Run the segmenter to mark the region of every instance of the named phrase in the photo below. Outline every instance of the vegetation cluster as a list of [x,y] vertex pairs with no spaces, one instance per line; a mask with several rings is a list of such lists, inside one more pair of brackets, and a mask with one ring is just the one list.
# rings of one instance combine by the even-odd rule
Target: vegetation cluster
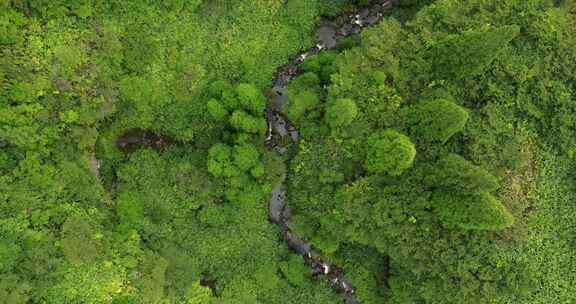
[[[291,56],[316,44],[314,30],[321,16],[337,18],[369,3],[363,0],[191,0],[142,1],[138,0],[0,0],[0,304],[37,303],[187,304],[224,303],[339,303],[343,299],[322,280],[279,237],[279,228],[268,221],[268,202],[272,189],[286,179],[287,203],[292,212],[291,230],[311,242],[323,258],[341,267],[357,290],[355,296],[364,304],[461,303],[576,303],[575,219],[576,93],[576,3],[569,0],[404,0],[380,23],[305,61],[299,76],[288,85],[284,114],[300,131],[301,139],[280,156],[263,145],[268,129],[264,114],[274,74]],[[127,154],[121,144],[136,146],[143,139],[130,130],[147,130],[149,143]]]

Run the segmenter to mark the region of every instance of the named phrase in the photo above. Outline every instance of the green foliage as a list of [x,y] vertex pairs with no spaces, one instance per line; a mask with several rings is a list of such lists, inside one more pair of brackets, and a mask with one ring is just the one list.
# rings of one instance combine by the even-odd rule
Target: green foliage
[[27,303],[29,299],[29,295],[31,287],[27,282],[21,280],[18,276],[11,274],[4,274],[0,279],[0,303],[2,304],[23,303]]
[[354,101],[350,99],[337,99],[326,108],[326,113],[325,117],[326,123],[330,125],[332,128],[343,127],[348,125],[356,118],[358,114],[358,110],[356,105]]
[[500,230],[510,227],[514,222],[514,218],[499,201],[489,194],[484,192],[466,195],[453,193],[439,192],[433,195],[432,199],[432,203],[442,222],[446,227],[453,228],[460,228],[470,230]]
[[319,116],[318,110],[321,102],[321,86],[319,76],[315,73],[307,72],[301,75],[300,75],[290,82],[287,88],[287,92],[288,102],[284,105],[284,109],[289,119],[295,123],[302,123],[304,118]]
[[240,170],[244,171],[248,171],[256,166],[260,165],[260,155],[256,147],[250,144],[243,144],[239,145],[235,145],[233,153],[234,163]]
[[447,154],[438,160],[433,166],[430,171],[425,173],[424,181],[428,186],[442,188],[457,193],[492,192],[498,188],[498,182],[496,178],[485,170],[471,163],[459,155],[455,154]]
[[121,231],[126,231],[130,229],[134,229],[141,225],[143,221],[144,217],[144,207],[142,203],[142,197],[136,193],[132,192],[122,192],[117,199],[116,213],[120,220],[119,229]]
[[234,170],[231,159],[232,155],[232,149],[224,144],[216,144],[210,148],[209,152],[208,167],[208,171],[213,175],[217,177],[224,176],[228,177],[234,175]]
[[9,243],[3,240],[0,244],[0,271],[8,273],[12,271],[15,266],[16,266],[22,250],[18,244]]
[[319,79],[322,84],[326,84],[330,82],[331,76],[332,74],[336,73],[336,67],[334,63],[337,56],[337,53],[330,51],[326,51],[328,52],[323,52],[308,59],[303,63],[303,70],[307,73],[313,73],[318,75]]
[[307,277],[310,275],[311,269],[305,265],[302,256],[291,254],[286,261],[280,262],[279,266],[282,273],[290,283],[296,286],[302,286],[306,283]]
[[252,172],[255,177],[260,177],[263,165],[261,161],[261,157],[256,147],[250,144],[245,143],[236,145],[232,148],[224,144],[217,144],[212,146],[209,151],[208,166],[208,171],[213,175],[217,177],[232,177],[248,171]]
[[520,27],[511,25],[482,31],[469,31],[459,34],[449,35],[433,45],[431,49],[434,72],[438,78],[449,79],[463,79],[475,76],[484,72],[499,54],[501,54],[510,41],[520,34]]
[[437,100],[425,100],[420,102],[414,106],[407,109],[404,113],[404,118],[412,133],[429,141],[437,141],[441,143],[447,142],[450,137],[463,130],[468,120],[469,115],[467,111],[453,102],[445,99],[439,99]]
[[224,106],[218,101],[214,99],[212,99],[208,101],[207,106],[208,113],[210,114],[212,118],[218,121],[222,121],[228,116],[228,112]]
[[87,217],[81,216],[74,216],[67,219],[62,228],[62,240],[61,244],[63,253],[70,262],[74,264],[78,264],[94,262],[101,254],[101,239],[103,236],[90,221]]
[[241,110],[237,110],[232,113],[229,120],[231,126],[237,130],[249,133],[258,134],[263,134],[267,128],[265,120],[262,118],[257,118]]
[[260,91],[253,85],[242,83],[244,84],[239,84],[236,88],[236,92],[240,105],[245,109],[256,115],[263,113],[265,106],[265,101],[264,97]]
[[254,85],[242,83],[234,88],[231,84],[225,81],[216,81],[210,86],[209,91],[212,98],[206,104],[208,112],[211,118],[221,125],[227,119],[230,126],[238,132],[256,133],[263,134],[266,129],[266,123],[262,115],[265,108],[265,99],[260,91]]
[[95,303],[104,303],[109,302],[115,296],[121,293],[125,288],[126,274],[121,270],[114,267],[110,262],[77,266],[66,269],[62,275],[62,280],[48,287],[44,299],[49,302],[62,303],[68,302]]
[[371,173],[385,173],[394,176],[401,175],[404,171],[412,166],[416,155],[416,150],[414,145],[408,137],[392,129],[388,129],[372,135],[366,140],[366,159],[364,163],[365,169]]
[[139,272],[141,276],[138,287],[139,291],[139,296],[143,301],[145,303],[157,303],[162,302],[165,297],[164,291],[165,281],[166,280],[165,275],[168,264],[167,260],[151,252],[146,252],[143,257],[143,261],[140,263]]
[[287,111],[287,115],[291,122],[295,122],[299,121],[305,114],[308,111],[312,109],[319,104],[320,101],[318,95],[312,91],[306,90],[307,91],[302,91],[290,97],[290,102]]
[[201,304],[208,303],[211,301],[212,295],[210,288],[203,286],[200,285],[200,281],[195,281],[192,285],[188,290],[186,298],[186,304]]
[[[319,16],[351,12],[368,1],[326,0],[254,1],[149,1],[34,0],[0,2],[0,303],[336,303],[342,299],[322,280],[309,280],[309,269],[278,238],[278,230],[267,221],[270,189],[286,178],[292,231],[311,241],[322,257],[340,266],[357,289],[356,297],[363,303],[575,303],[573,248],[574,213],[573,160],[575,145],[576,21],[573,1],[531,0],[410,0],[400,1],[390,17],[339,44],[334,51],[325,51],[306,60],[300,75],[287,86],[286,114],[301,132],[301,142],[282,157],[263,148],[265,93],[276,72],[292,55],[313,45]],[[170,136],[170,144],[132,137],[146,148],[127,156],[117,148],[117,139],[127,130],[137,128]],[[388,142],[378,137],[390,129],[402,130],[419,146],[415,157],[410,142],[395,134]],[[393,176],[362,169],[373,156],[376,170],[401,172]],[[404,143],[399,154],[380,152],[391,143]],[[353,100],[353,104],[336,104],[343,99]],[[459,131],[458,140],[448,140]]]

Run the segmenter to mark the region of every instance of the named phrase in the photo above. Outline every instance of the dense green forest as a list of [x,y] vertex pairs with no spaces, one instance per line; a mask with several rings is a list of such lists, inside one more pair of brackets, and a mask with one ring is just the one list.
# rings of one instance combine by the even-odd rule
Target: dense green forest
[[284,182],[292,219],[289,229],[311,242],[325,260],[339,266],[356,289],[356,301],[367,304],[553,304],[576,303],[576,1],[569,0],[402,0],[377,24],[304,61],[297,77],[287,86],[284,116],[299,129],[300,140],[283,142],[289,149],[283,156],[265,145],[268,128],[265,113],[276,71],[294,55],[317,44],[315,31],[322,16],[338,19],[371,3],[364,0],[0,0],[0,304],[37,303],[194,304],[215,303],[344,303],[343,298],[279,237],[279,228],[268,220],[268,202],[273,188]]

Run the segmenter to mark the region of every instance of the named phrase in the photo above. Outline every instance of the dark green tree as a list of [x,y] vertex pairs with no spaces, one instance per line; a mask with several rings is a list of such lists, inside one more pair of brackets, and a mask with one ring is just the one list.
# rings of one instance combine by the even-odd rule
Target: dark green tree
[[484,72],[494,59],[498,57],[506,46],[520,33],[520,27],[513,25],[509,25],[482,31],[473,30],[458,34],[451,34],[436,43],[431,49],[434,74],[439,78],[448,79],[463,79],[475,76]]
[[330,76],[336,72],[336,67],[334,63],[338,53],[331,51],[328,52],[323,52],[308,59],[304,62],[303,66],[304,72],[310,72],[314,73],[318,75],[321,83],[326,84],[330,83]]
[[5,273],[11,272],[16,265],[20,256],[22,252],[21,247],[17,244],[8,242],[4,240],[0,240],[0,272]]
[[244,172],[252,170],[256,175],[260,176],[263,172],[264,168],[262,163],[260,159],[260,154],[255,146],[251,144],[245,143],[234,146],[233,151],[233,162],[240,170]]
[[67,219],[62,228],[62,241],[61,239],[62,250],[65,256],[70,262],[74,264],[89,263],[94,261],[99,258],[103,250],[101,242],[101,238],[103,237],[92,222],[87,216],[74,215]]
[[440,187],[450,191],[465,193],[480,192],[490,192],[495,191],[498,187],[498,182],[497,178],[484,169],[473,164],[459,155],[450,153],[442,157],[433,165],[429,171],[425,173],[424,180],[425,184],[432,187]]
[[420,102],[414,106],[407,108],[404,112],[405,121],[412,133],[425,139],[431,141],[436,141],[444,143],[452,136],[456,133],[462,131],[468,119],[469,115],[466,110],[453,102],[446,99],[438,99],[434,100],[425,100]]

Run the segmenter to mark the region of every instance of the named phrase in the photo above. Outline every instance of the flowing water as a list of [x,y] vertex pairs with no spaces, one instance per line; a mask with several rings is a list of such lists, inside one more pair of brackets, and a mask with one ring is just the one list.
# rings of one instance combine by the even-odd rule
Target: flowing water
[[[392,8],[397,0],[376,0],[370,5],[356,12],[333,18],[325,18],[321,19],[317,30],[318,44],[311,48],[302,52],[295,56],[285,65],[279,68],[272,87],[266,114],[269,130],[266,139],[267,144],[282,154],[287,152],[286,139],[297,143],[299,139],[298,129],[288,121],[282,113],[282,109],[288,100],[286,94],[286,85],[299,74],[301,65],[306,59],[323,51],[335,48],[339,39],[360,33],[363,28],[376,24]],[[290,231],[289,225],[291,217],[290,208],[286,206],[285,201],[287,195],[281,184],[273,190],[269,205],[269,220],[279,227],[282,238],[295,253],[303,256],[305,262],[313,271],[314,275],[325,277],[334,289],[342,293],[347,304],[359,303],[355,297],[355,288],[346,278],[342,269],[323,260],[321,252],[314,249],[312,244]],[[117,139],[116,144],[119,149],[125,153],[129,154],[139,149],[148,148],[159,150],[177,141],[169,137],[158,135],[150,130],[142,129],[130,129]],[[96,158],[92,156],[92,164],[95,171],[99,172],[100,164]]]
[[[300,73],[300,67],[306,59],[324,50],[332,49],[336,47],[338,40],[361,32],[363,28],[376,24],[395,4],[395,0],[372,1],[372,4],[354,13],[332,19],[321,19],[317,30],[318,44],[311,48],[302,52],[295,56],[285,65],[278,70],[273,86],[266,115],[269,131],[266,142],[280,153],[284,153],[288,150],[282,143],[284,138],[288,138],[297,143],[299,139],[298,129],[288,121],[282,113],[282,109],[288,100],[286,94],[286,85]],[[359,303],[355,297],[355,288],[346,278],[341,268],[322,260],[322,254],[315,250],[312,244],[291,232],[289,226],[291,215],[290,208],[284,203],[287,195],[281,184],[273,190],[269,205],[269,219],[280,228],[282,238],[295,253],[303,256],[306,264],[311,267],[315,275],[324,276],[335,290],[343,294],[346,303]]]

